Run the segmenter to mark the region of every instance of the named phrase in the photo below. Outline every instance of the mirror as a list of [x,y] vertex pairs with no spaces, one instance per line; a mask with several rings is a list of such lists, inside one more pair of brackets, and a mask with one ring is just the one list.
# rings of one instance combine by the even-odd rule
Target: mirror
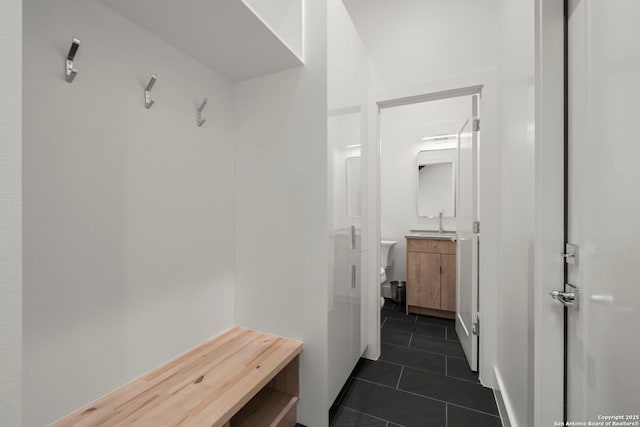
[[455,179],[456,149],[445,149],[443,150],[433,150],[419,151],[418,156],[417,167],[418,171],[417,176],[417,208],[418,216],[423,217],[436,217],[441,213],[446,217],[455,217]]
[[356,156],[354,157],[347,157],[346,162],[347,200],[347,217],[361,217],[361,180],[360,176],[361,172],[361,156]]

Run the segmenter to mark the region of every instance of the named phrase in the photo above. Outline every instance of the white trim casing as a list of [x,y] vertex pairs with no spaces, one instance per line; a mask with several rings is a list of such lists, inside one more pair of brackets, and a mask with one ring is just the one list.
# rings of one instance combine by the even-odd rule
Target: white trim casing
[[564,96],[563,3],[555,0],[536,0],[535,80],[535,209],[534,270],[535,281],[534,296],[534,344],[533,417],[535,426],[550,426],[556,421],[561,421],[563,414],[563,311],[560,305],[554,302],[549,295],[550,290],[562,289],[564,277],[563,260],[559,253],[563,252],[564,166]]
[[22,70],[22,2],[18,0],[0,1],[0,52],[2,52],[2,66],[0,66],[0,314],[0,423],[4,426],[19,426],[23,424],[22,415],[22,373],[23,369],[22,272]]

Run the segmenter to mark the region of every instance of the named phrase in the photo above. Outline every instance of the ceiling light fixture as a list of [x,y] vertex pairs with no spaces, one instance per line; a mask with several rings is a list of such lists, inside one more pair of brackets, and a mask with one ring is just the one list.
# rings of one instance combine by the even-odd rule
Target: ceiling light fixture
[[435,141],[436,143],[440,141],[442,142],[446,142],[447,140],[456,138],[459,136],[456,134],[446,134],[444,135],[426,136],[421,138],[422,141]]

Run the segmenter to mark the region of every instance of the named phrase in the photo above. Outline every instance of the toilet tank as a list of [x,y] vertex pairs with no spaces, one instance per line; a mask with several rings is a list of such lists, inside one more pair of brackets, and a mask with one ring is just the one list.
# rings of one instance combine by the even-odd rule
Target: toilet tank
[[390,252],[392,248],[397,242],[390,240],[381,240],[380,261],[381,267],[384,268],[388,267],[390,264]]

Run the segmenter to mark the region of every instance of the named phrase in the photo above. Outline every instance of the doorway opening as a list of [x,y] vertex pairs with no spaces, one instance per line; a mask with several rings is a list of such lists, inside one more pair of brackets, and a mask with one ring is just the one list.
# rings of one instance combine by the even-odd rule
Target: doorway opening
[[479,353],[479,273],[480,239],[479,197],[480,103],[482,87],[478,86],[378,103],[379,211],[380,261],[377,269],[380,273],[381,330],[380,341],[384,360],[384,347],[400,339],[399,332],[411,333],[407,346],[449,352],[449,357],[456,357],[468,361],[465,374],[477,378]]

